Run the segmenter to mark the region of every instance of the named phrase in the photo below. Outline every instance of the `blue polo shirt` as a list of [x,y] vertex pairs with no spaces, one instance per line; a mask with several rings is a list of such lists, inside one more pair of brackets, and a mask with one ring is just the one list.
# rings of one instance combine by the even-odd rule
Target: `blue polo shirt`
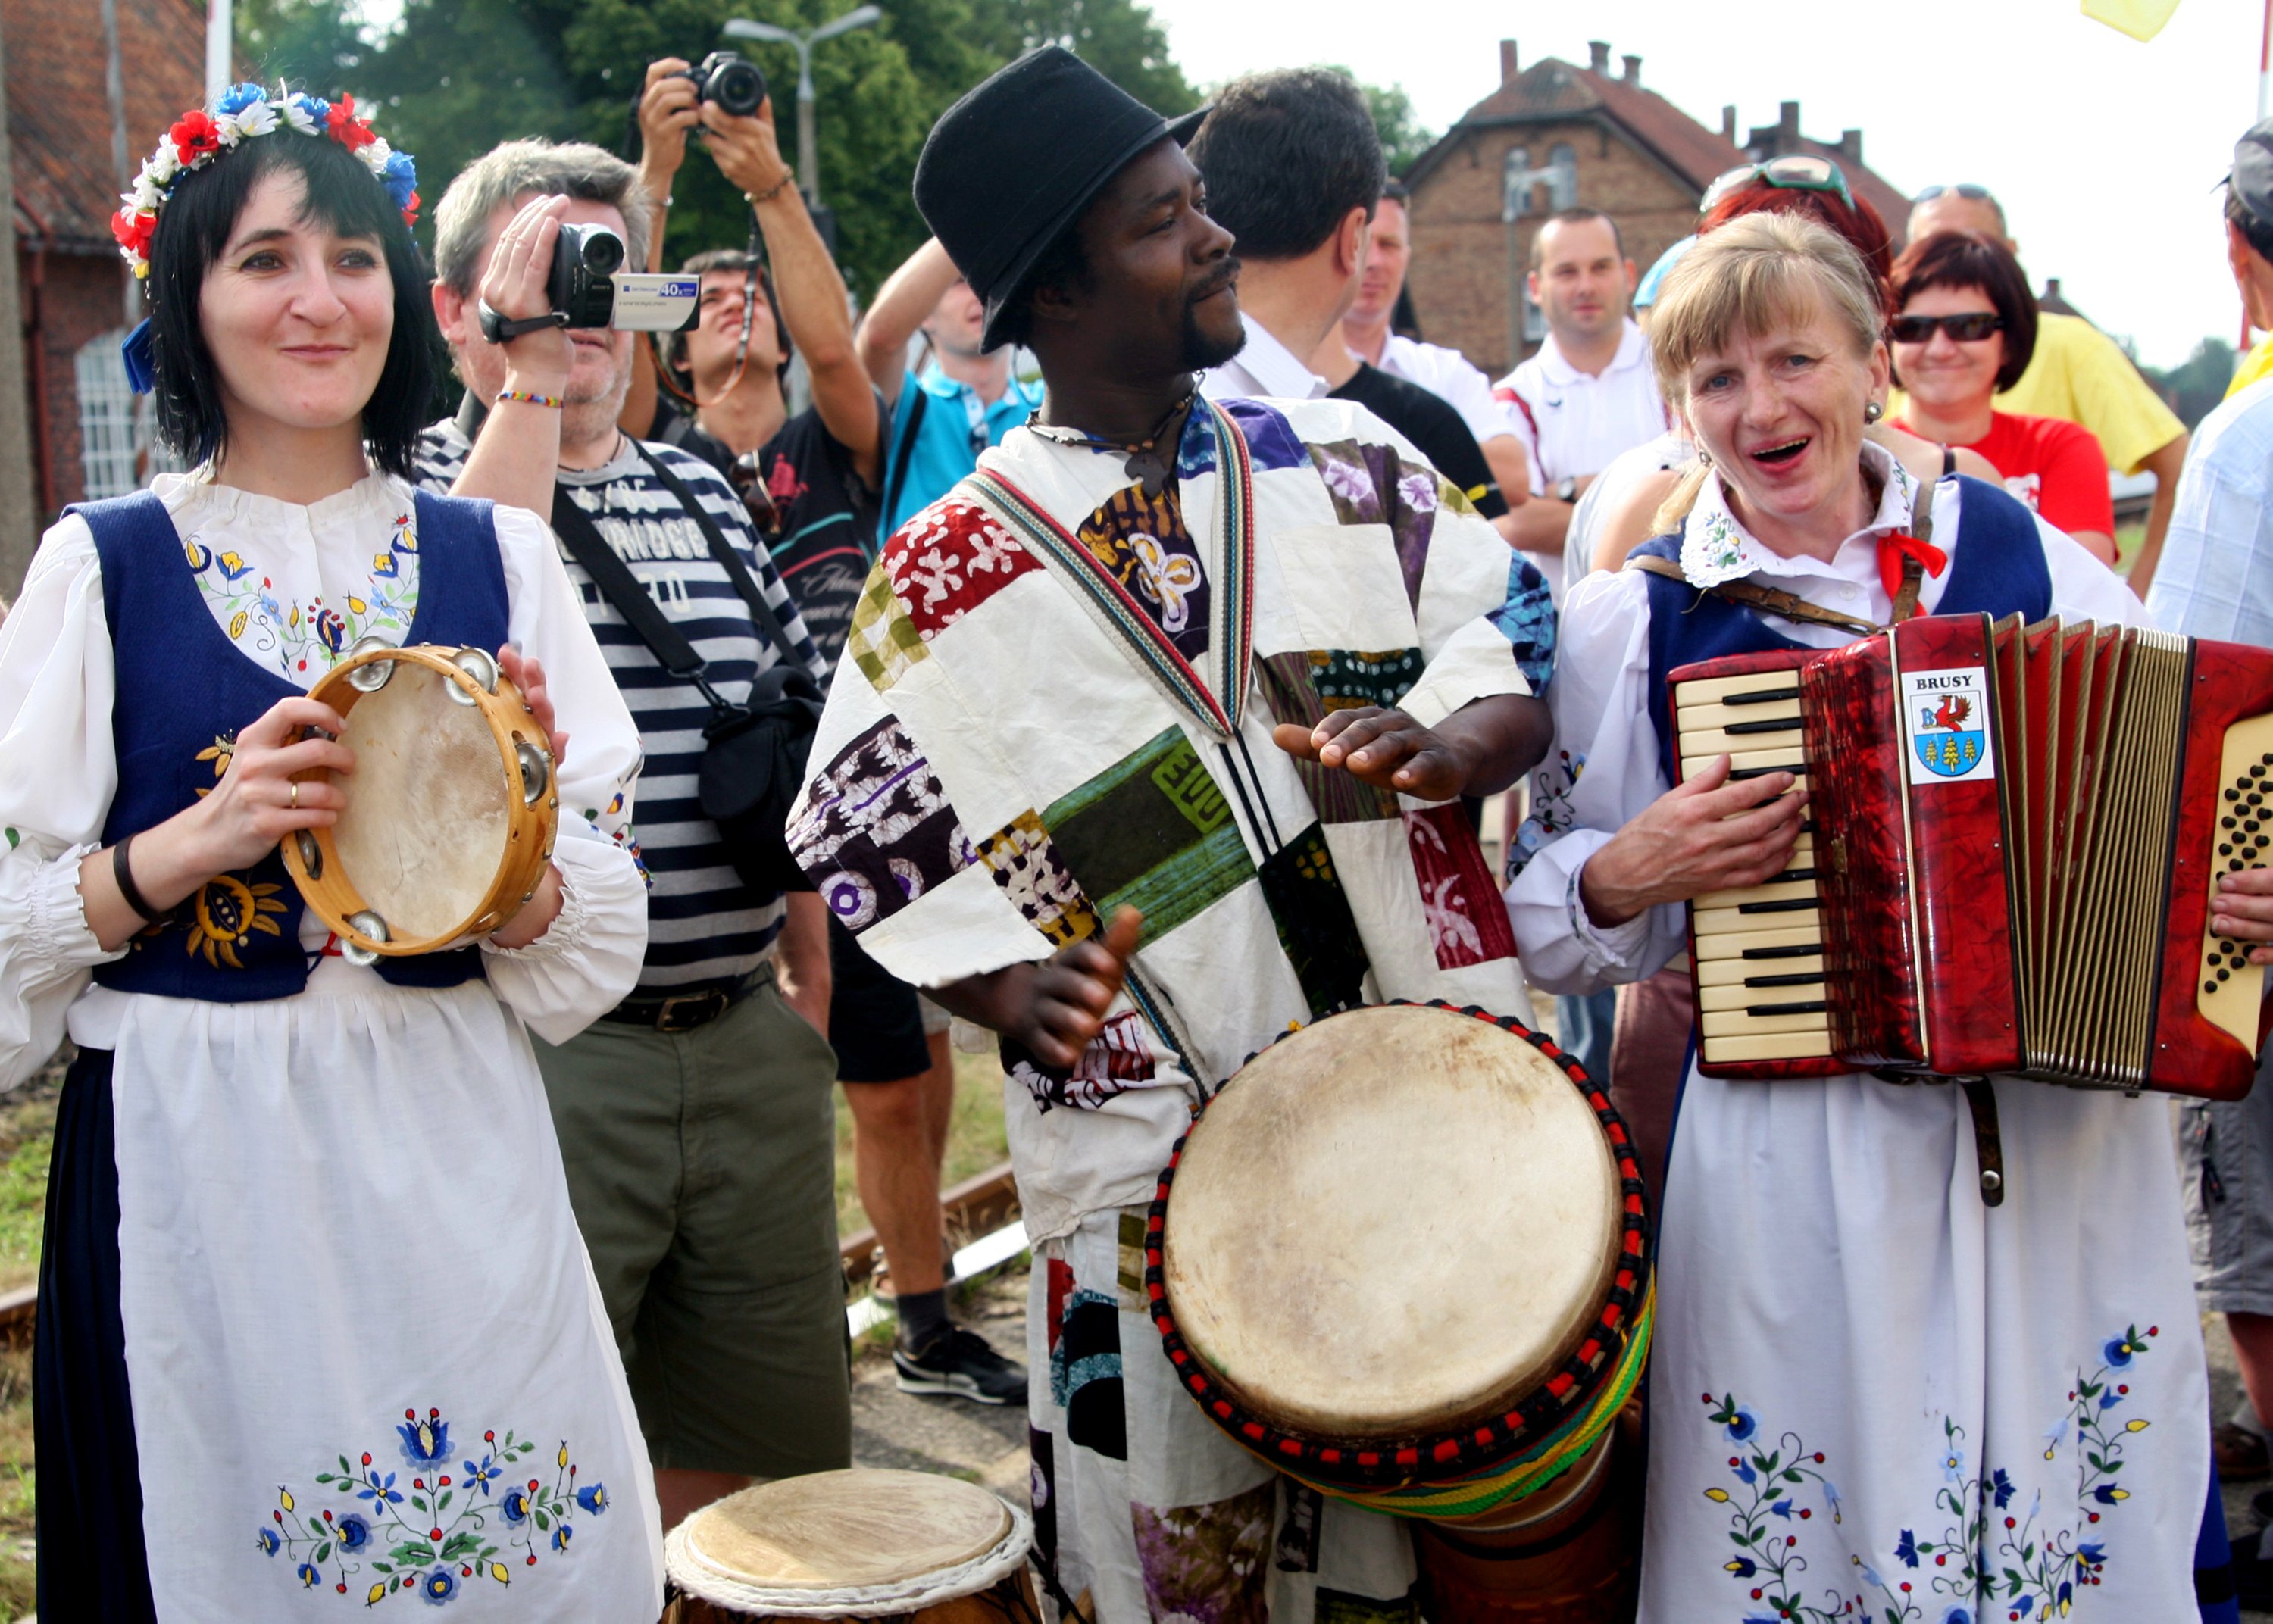
[[904,377],[890,424],[884,482],[888,499],[881,516],[879,544],[909,519],[947,493],[956,482],[974,471],[979,451],[1000,443],[1010,430],[1021,424],[1041,402],[1042,388],[1012,377],[1003,396],[991,404],[982,403],[970,386],[945,376],[934,362],[921,374]]

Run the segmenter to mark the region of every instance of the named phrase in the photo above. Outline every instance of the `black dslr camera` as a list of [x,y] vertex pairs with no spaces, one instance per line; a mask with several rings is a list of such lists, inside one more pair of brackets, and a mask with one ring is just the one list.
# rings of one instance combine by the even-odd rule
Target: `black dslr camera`
[[499,344],[547,326],[582,329],[608,328],[659,332],[684,331],[694,326],[700,293],[700,277],[623,271],[626,251],[621,236],[604,225],[563,222],[559,228],[548,276],[549,313],[540,317],[515,320],[505,318],[483,301],[477,312],[481,332],[489,341]]
[[694,67],[678,75],[694,83],[700,100],[738,116],[754,116],[766,99],[769,86],[761,68],[731,50],[714,50]]

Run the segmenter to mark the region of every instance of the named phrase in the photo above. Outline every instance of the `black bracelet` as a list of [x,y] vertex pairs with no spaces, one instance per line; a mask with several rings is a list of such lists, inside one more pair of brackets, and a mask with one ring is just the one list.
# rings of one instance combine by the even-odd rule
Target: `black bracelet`
[[132,876],[128,854],[134,834],[130,834],[112,847],[112,865],[116,880],[124,901],[140,917],[148,924],[160,924],[171,917],[172,909],[158,910],[152,907],[137,885]]

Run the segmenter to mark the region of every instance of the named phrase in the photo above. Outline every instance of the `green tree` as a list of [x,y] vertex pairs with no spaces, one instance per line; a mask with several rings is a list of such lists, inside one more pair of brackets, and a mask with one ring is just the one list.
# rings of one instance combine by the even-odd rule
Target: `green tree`
[[234,43],[240,64],[257,79],[269,86],[282,79],[328,96],[358,71],[369,48],[353,0],[239,0],[233,11]]
[[1066,47],[1140,101],[1167,116],[1175,116],[1199,106],[1200,98],[1170,56],[1165,33],[1148,8],[1136,0],[984,0],[979,10],[979,35],[999,61],[1006,62],[1029,49],[1052,42]]
[[1360,81],[1381,142],[1390,175],[1399,177],[1438,139],[1438,132],[1429,130],[1419,120],[1408,93],[1400,83],[1384,87]]
[[2212,335],[2201,340],[2187,361],[2168,370],[2143,366],[2141,370],[2191,431],[2223,399],[2236,366],[2236,351],[2230,341]]

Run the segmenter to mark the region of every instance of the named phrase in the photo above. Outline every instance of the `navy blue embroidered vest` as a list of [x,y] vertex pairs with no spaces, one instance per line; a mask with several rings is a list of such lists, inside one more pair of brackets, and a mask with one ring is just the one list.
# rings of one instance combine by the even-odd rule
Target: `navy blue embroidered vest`
[[[2021,503],[1994,486],[1962,474],[1958,532],[1950,546],[1949,576],[1935,613],[1985,613],[2000,617],[2018,611],[2031,624],[2052,612],[2052,580],[2034,516]],[[1667,681],[1670,670],[1703,660],[1804,646],[1776,632],[1754,610],[1698,590],[1687,582],[1647,573],[1650,613],[1650,715],[1659,740],[1661,766],[1668,783],[1677,782]],[[1634,551],[1678,563],[1682,535],[1677,533],[1656,538]]]
[[[116,679],[112,722],[119,783],[101,834],[104,845],[161,822],[193,805],[217,780],[216,766],[237,731],[302,688],[243,654],[214,620],[193,579],[184,546],[162,504],[147,492],[71,507],[88,523],[97,549]],[[272,852],[247,872],[215,876],[161,927],[135,936],[125,957],[95,968],[96,981],[120,991],[230,1003],[290,996],[305,986],[311,963],[298,939],[304,902],[278,852]],[[420,573],[417,606],[405,640],[496,649],[508,638],[508,600],[490,504],[416,493],[415,518]],[[397,985],[448,987],[484,975],[477,947],[380,962],[378,973]]]

